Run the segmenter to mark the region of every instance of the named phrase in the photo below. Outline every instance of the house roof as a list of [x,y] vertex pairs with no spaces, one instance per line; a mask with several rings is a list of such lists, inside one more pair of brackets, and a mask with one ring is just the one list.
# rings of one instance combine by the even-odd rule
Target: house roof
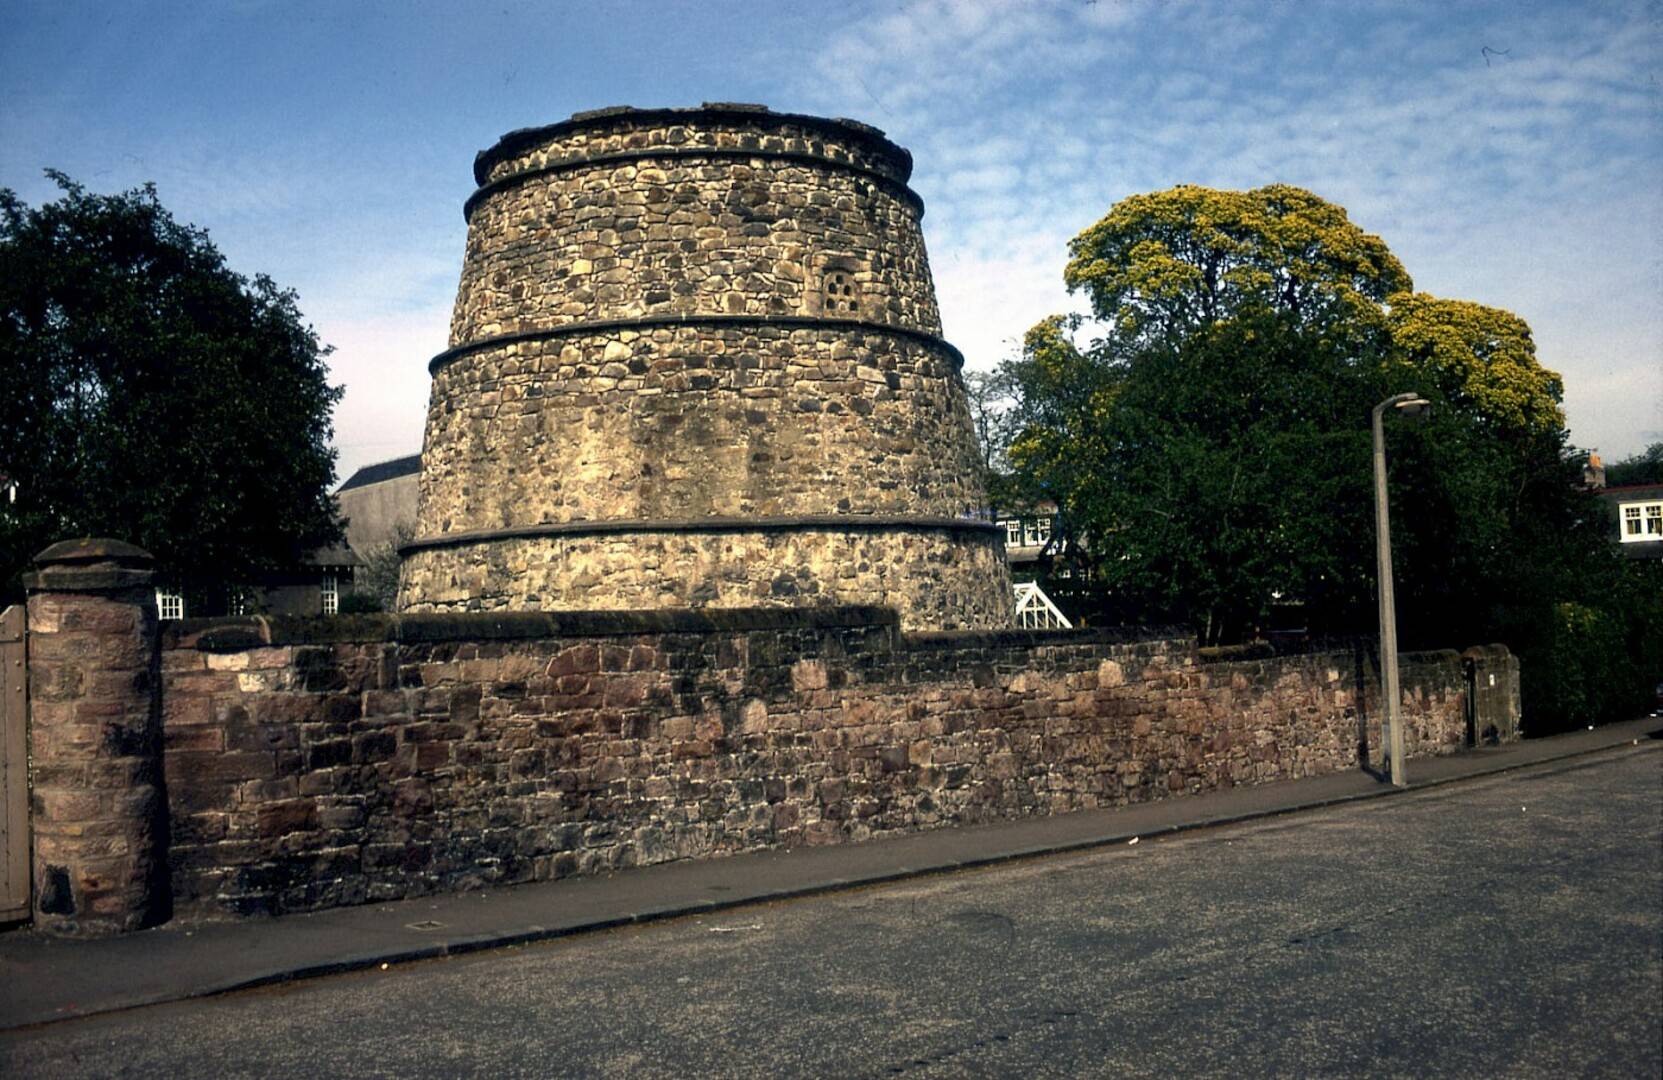
[[303,565],[329,567],[362,565],[363,561],[351,548],[343,546],[329,546],[313,550],[303,555],[301,561]]
[[1058,511],[1057,503],[1049,500],[1041,500],[1036,503],[997,507],[992,510],[993,519],[1000,521],[1021,518],[1030,518],[1055,515]]
[[1663,497],[1663,483],[1656,484],[1635,484],[1604,488],[1597,492],[1601,498],[1615,502],[1624,502],[1646,500]]
[[420,472],[421,464],[421,456],[419,453],[361,467],[336,491],[338,492],[365,486]]

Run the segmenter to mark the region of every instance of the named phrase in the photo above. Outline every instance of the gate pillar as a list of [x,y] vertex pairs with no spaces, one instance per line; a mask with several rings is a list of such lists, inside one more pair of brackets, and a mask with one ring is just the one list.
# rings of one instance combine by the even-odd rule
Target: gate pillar
[[37,929],[66,936],[100,936],[134,930],[164,921],[171,915],[171,893],[166,866],[167,816],[162,776],[153,561],[148,552],[120,541],[89,538],[56,543],[35,557],[36,570],[26,576],[31,713],[34,921]]
[[21,605],[11,605],[0,611],[0,924],[29,919],[32,910],[27,769],[27,707],[24,639],[25,613]]

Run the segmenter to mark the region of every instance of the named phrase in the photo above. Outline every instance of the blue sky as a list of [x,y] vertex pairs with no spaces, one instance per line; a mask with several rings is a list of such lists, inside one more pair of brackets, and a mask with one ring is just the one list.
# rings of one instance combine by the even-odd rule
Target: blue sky
[[348,391],[335,416],[342,478],[359,465],[419,449],[428,389],[425,360],[442,349],[461,262],[473,155],[505,132],[608,104],[652,106],[735,100],[869,121],[912,150],[946,334],[977,368],[996,363],[1040,316],[1077,306],[1060,283],[1067,240],[1125,195],[1187,183],[1240,188],[1287,181],[1346,206],[1353,220],[1386,239],[1423,291],[1505,307],[1532,324],[1543,363],[1563,373],[1573,442],[1619,458],[1663,437],[1663,9],[1654,3],[1119,2],[1115,0],[754,3],[294,2],[40,3],[3,0],[0,39],[0,182],[34,203],[53,197],[41,169],[59,167],[96,191],[118,191],[152,179],[175,216],[206,228],[238,271],[267,273],[299,293],[301,308],[335,351],[331,370]]

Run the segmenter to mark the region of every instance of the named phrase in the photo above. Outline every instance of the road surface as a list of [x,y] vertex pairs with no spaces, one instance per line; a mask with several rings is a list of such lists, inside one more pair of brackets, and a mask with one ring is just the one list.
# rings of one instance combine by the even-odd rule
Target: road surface
[[10,1076],[763,1076],[1073,1076],[1274,1075],[1663,1076],[1663,749],[1652,745],[1583,761],[1227,828],[535,945],[77,1021],[0,1036],[0,1073]]

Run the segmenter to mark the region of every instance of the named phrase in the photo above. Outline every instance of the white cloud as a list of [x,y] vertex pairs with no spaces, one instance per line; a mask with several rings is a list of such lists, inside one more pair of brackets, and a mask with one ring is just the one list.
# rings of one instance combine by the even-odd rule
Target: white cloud
[[1424,289],[1510,308],[1533,323],[1544,363],[1564,373],[1573,439],[1621,455],[1657,437],[1663,322],[1656,315],[1662,137],[1653,72],[1663,34],[1640,5],[1592,13],[1502,6],[1456,10],[1440,4],[972,4],[925,0],[855,21],[832,35],[800,92],[826,111],[862,116],[878,101],[893,136],[914,151],[946,331],[976,365],[994,361],[1036,318],[1070,303],[1060,287],[1066,240],[1124,195],[1189,182],[1240,188],[1275,182],[1297,183],[1347,207],[1354,221],[1386,238]]
[[[263,40],[238,28],[216,66],[170,71],[220,19],[148,17],[76,29],[55,53],[24,45],[43,59],[0,109],[5,181],[32,202],[52,193],[22,162],[57,165],[101,192],[155,179],[178,218],[207,226],[236,269],[265,271],[299,293],[301,308],[337,351],[334,377],[349,390],[336,418],[345,468],[418,447],[429,385],[424,362],[440,348],[462,258],[468,154],[499,131],[569,108],[727,97],[873,121],[914,152],[946,332],[977,366],[996,362],[1037,318],[1075,303],[1060,284],[1067,240],[1126,195],[1186,182],[1244,188],[1278,180],[1313,188],[1387,240],[1425,289],[1515,309],[1534,325],[1545,363],[1564,372],[1574,437],[1616,456],[1663,436],[1663,322],[1651,312],[1663,290],[1663,132],[1655,80],[1663,28],[1644,4],[1616,1],[1577,10],[1496,0],[1259,0],[1020,0],[860,0],[850,5],[698,5],[682,40],[635,34],[634,27],[677,20],[680,5],[578,9],[555,30],[540,11],[504,11],[491,70],[522,77],[515,84],[445,60],[465,50],[468,30],[437,16],[341,15],[357,36],[326,20],[261,20]],[[262,70],[307,70],[309,78],[242,85],[215,77],[234,62]],[[156,23],[158,46],[139,51],[131,42]],[[55,39],[41,18],[18,41]]]

